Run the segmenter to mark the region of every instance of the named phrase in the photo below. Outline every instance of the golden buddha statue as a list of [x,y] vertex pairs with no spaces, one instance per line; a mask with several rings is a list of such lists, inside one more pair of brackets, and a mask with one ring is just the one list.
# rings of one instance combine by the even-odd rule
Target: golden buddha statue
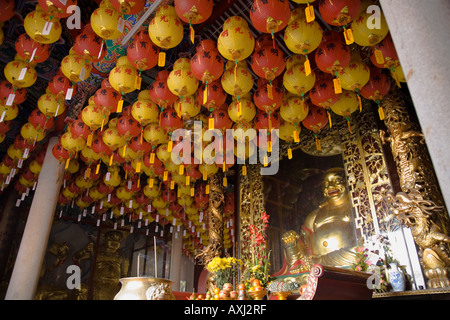
[[334,168],[326,171],[322,185],[322,189],[326,202],[320,205],[319,208],[311,212],[306,218],[303,227],[303,235],[309,248],[312,262],[330,266],[341,267],[350,266],[355,262],[356,256],[353,249],[357,244],[356,235],[349,198],[346,186],[344,170],[341,168]]
[[[121,241],[123,237],[122,233],[118,231],[110,231],[105,233],[104,238],[103,248],[98,251],[95,264],[93,279],[93,300],[113,300],[115,296],[120,290],[120,278],[126,277],[127,275],[129,263],[120,250]],[[89,259],[94,249],[93,243],[89,243],[85,248],[79,251],[74,255],[73,259],[77,263],[85,259]]]

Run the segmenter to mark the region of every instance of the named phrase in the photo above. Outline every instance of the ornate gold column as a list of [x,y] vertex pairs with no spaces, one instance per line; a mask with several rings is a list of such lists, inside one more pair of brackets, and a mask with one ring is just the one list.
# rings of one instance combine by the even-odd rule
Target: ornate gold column
[[448,245],[450,241],[448,234],[449,219],[429,155],[424,142],[424,138],[419,125],[411,121],[405,102],[399,91],[395,88],[382,102],[385,115],[384,121],[388,132],[380,131],[382,141],[390,144],[396,165],[402,192],[391,194],[388,198],[393,214],[405,225],[410,228],[415,241],[418,247],[421,264],[428,280],[427,285],[432,288],[441,288],[450,286],[448,275],[450,264]]

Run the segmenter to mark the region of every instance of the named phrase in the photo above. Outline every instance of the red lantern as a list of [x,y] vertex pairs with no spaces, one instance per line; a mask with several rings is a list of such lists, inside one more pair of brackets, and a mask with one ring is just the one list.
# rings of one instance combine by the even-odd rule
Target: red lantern
[[313,131],[316,141],[316,146],[317,150],[321,150],[320,140],[318,135],[323,128],[327,125],[328,121],[328,116],[326,111],[322,108],[314,105],[310,105],[308,114],[306,118],[302,122],[303,126],[307,129]]
[[276,112],[270,115],[265,112],[259,109],[254,119],[255,126],[257,130],[265,129],[269,130],[274,129],[278,129],[280,125],[280,117],[278,113]]
[[336,94],[334,88],[333,79],[329,74],[325,74],[319,77],[316,81],[315,85],[310,91],[310,96],[311,102],[315,105],[326,109],[339,100],[339,94]]
[[72,90],[70,96],[71,97],[73,97],[76,93],[77,89],[77,85],[76,84],[71,82],[63,73],[59,71],[49,82],[48,84],[48,88],[50,92],[56,95],[62,95],[65,99],[69,89],[71,89]]
[[69,129],[71,133],[74,137],[81,137],[84,139],[88,139],[88,138],[91,133],[89,126],[85,124],[81,118],[77,119],[70,124]]
[[110,1],[113,7],[119,12],[126,15],[132,15],[137,14],[144,9],[144,8],[146,1],[144,0],[112,0]]
[[254,102],[257,108],[266,112],[267,113],[276,111],[280,107],[283,102],[283,96],[284,96],[283,92],[279,86],[272,86],[270,94],[269,93],[268,85],[263,84],[256,90],[253,96]]
[[161,194],[161,198],[166,202],[172,202],[176,201],[177,198],[176,193],[174,190],[167,189],[163,189]]
[[14,88],[12,84],[9,81],[5,80],[0,82],[0,99],[6,100],[7,102],[10,97],[10,94],[14,94],[14,98],[12,102],[12,104],[20,104],[24,102],[26,100],[27,92],[25,88]]
[[10,130],[12,121],[2,121],[4,122],[0,122],[0,134],[4,134]]
[[327,23],[334,26],[343,26],[348,24],[357,17],[360,11],[361,7],[361,0],[354,0],[350,1],[346,0],[334,0],[332,1],[319,1],[319,11],[323,20]]
[[127,57],[130,63],[139,71],[143,71],[148,70],[156,66],[158,59],[159,51],[159,47],[154,44],[150,39],[149,34],[147,30],[142,30],[137,33],[134,39],[130,44],[127,49]]
[[27,140],[23,137],[21,135],[17,135],[14,140],[14,144],[13,142],[15,148],[20,150],[24,150],[28,148],[30,151],[34,150],[37,146],[37,144],[36,143],[33,147],[33,142],[31,142]]
[[221,109],[214,109],[210,114],[210,118],[214,118],[214,129],[218,129],[224,132],[232,127],[233,123],[228,114],[227,110]]
[[[202,84],[199,88],[197,92],[197,101],[203,106],[209,110],[213,110],[219,108],[225,104],[227,96],[226,92],[224,91],[220,80],[217,80],[207,84]],[[206,95],[204,94],[206,89]]]
[[32,124],[35,128],[40,128],[44,130],[48,130],[54,126],[54,119],[53,117],[49,117],[42,113],[39,109],[34,109],[31,113],[28,118],[28,122]]
[[389,93],[391,85],[390,81],[390,77],[377,68],[371,68],[369,82],[361,89],[360,94],[365,98],[376,102],[381,100]]
[[194,196],[194,199],[196,207],[206,207],[209,203],[209,194],[206,194],[205,190],[197,190],[197,191]]
[[45,61],[49,58],[50,54],[50,45],[48,44],[40,43],[30,38],[27,33],[23,33],[16,39],[15,44],[15,48],[17,53],[21,58],[34,64],[40,63]]
[[254,0],[252,6],[250,10],[250,18],[254,27],[260,32],[265,33],[273,34],[284,29],[289,22],[291,15],[290,5],[289,1],[281,0]]
[[97,186],[97,190],[102,194],[109,194],[113,192],[114,188],[105,184],[106,183],[102,180],[100,180]]
[[[106,86],[106,84],[103,88],[103,86],[96,91],[94,95],[94,104],[99,107],[100,107],[104,110],[108,110],[110,113],[115,112],[116,112],[118,104],[121,99],[121,94],[113,88],[110,86]],[[123,111],[122,109],[122,114],[124,114]]]
[[211,16],[214,4],[213,0],[175,0],[174,3],[175,10],[179,18],[183,21],[190,24],[199,24],[204,22]]
[[130,145],[129,145],[131,149],[141,157],[149,153],[152,149],[152,145],[140,137],[138,136],[132,138]]
[[55,144],[52,150],[52,153],[55,158],[62,163],[64,163],[66,160],[71,158],[71,156],[69,152],[63,147],[62,146],[59,142]]
[[280,49],[269,46],[265,46],[255,50],[251,57],[251,61],[250,65],[254,73],[260,78],[264,78],[270,81],[274,80],[275,78],[282,74],[286,66],[284,58],[283,53]]
[[197,80],[201,81],[205,83],[211,82],[220,79],[221,75],[223,74],[224,64],[223,60],[213,40],[203,40],[197,47],[196,54],[191,58],[190,63],[191,72],[193,73]]
[[1,2],[0,9],[0,22],[8,21],[9,20],[14,16],[15,10],[15,1],[13,0],[4,0]]
[[123,115],[118,119],[117,126],[117,130],[119,134],[123,136],[129,141],[134,137],[138,136],[139,135],[141,131],[140,127],[139,122],[135,120],[132,116]]
[[315,61],[318,67],[321,71],[326,73],[330,73],[334,75],[341,70],[349,65],[351,61],[351,52],[341,36],[335,32],[330,32],[327,36],[324,35],[322,42],[317,49],[315,55]]
[[160,124],[160,125],[167,133],[171,134],[174,130],[182,128],[183,124],[183,120],[179,117],[176,111],[173,107],[172,107],[164,109],[161,113]]
[[81,34],[76,37],[75,42],[72,48],[78,56],[83,57],[90,60],[94,62],[102,60],[107,53],[107,49],[105,44],[103,43],[103,39],[96,34],[95,32],[91,31],[86,31],[86,28]]
[[235,209],[235,202],[234,193],[230,192],[226,192],[225,195],[224,214],[228,215],[232,215],[234,213]]
[[376,45],[371,47],[371,51],[372,53],[370,57],[371,62],[378,68],[388,68],[390,69],[399,65],[399,58],[393,42],[392,38],[389,33],[381,42]]
[[97,135],[94,139],[92,145],[92,150],[96,153],[102,157],[105,156],[111,156],[113,151],[112,150],[109,146],[105,144],[102,138],[102,137]]
[[158,72],[157,76],[154,82],[150,85],[149,90],[149,94],[152,101],[162,108],[165,108],[172,105],[178,98],[178,96],[174,95],[170,90],[167,85],[167,79],[170,73],[167,69],[162,71]]

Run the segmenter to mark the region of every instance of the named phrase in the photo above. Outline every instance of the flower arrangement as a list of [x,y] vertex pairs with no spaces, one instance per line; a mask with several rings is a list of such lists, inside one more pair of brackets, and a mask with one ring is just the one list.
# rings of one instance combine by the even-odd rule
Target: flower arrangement
[[274,279],[269,275],[270,259],[270,252],[266,253],[267,238],[266,231],[270,217],[265,211],[261,215],[261,220],[256,224],[250,224],[249,228],[251,239],[251,244],[250,242],[252,256],[251,261],[246,261],[243,277],[244,281],[248,284],[251,284],[256,278],[263,288],[267,287],[268,283]]
[[243,264],[242,260],[232,257],[227,257],[223,258],[219,257],[215,257],[208,263],[206,267],[208,271],[214,274],[216,278],[216,283],[217,287],[222,288],[225,283],[232,282],[233,277],[237,275],[238,271],[242,266]]

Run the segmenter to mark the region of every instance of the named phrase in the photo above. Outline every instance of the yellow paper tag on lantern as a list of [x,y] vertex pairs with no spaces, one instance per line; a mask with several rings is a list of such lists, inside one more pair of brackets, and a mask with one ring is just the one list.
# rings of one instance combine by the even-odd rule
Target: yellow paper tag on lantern
[[165,52],[160,52],[158,56],[158,65],[159,67],[163,67],[165,66],[166,54]]
[[385,117],[383,108],[380,106],[379,105],[378,111],[380,120],[384,120]]
[[184,165],[182,164],[180,164],[179,169],[179,175],[183,175],[184,173]]
[[190,177],[191,176],[187,175],[185,180],[185,184],[186,186],[190,185]]
[[244,164],[242,167],[242,173],[245,177],[247,174],[247,168]]
[[357,97],[359,105],[360,112],[362,112],[362,100],[360,96],[361,95],[357,95]]
[[149,181],[149,187],[152,188],[153,188],[154,180],[152,177]]
[[164,171],[163,176],[163,181],[167,181],[168,177],[168,171]]
[[315,20],[315,16],[314,7],[310,5],[308,5],[305,10],[306,20],[308,23],[313,21]]
[[263,160],[264,164],[264,167],[267,167],[268,163],[268,157],[266,156],[265,155]]
[[241,101],[238,101],[237,108],[237,115],[239,118],[242,114],[242,105]]
[[316,149],[319,151],[321,151],[321,147],[320,138],[319,140],[316,136]]
[[207,186],[206,184],[205,193],[205,194],[209,194],[210,188],[209,183]]
[[294,130],[293,134],[294,136],[294,142],[297,143],[300,141],[299,136],[298,130]]
[[195,188],[193,187],[191,187],[190,192],[191,197],[193,197],[195,194]]
[[99,162],[96,167],[96,174],[98,174],[100,169],[100,165],[101,166]]
[[171,139],[168,143],[168,147],[167,148],[168,152],[171,152],[173,147],[173,142]]
[[139,173],[141,170],[141,162],[138,162],[136,165],[136,171],[135,169],[136,173]]
[[137,182],[137,188],[140,188],[140,179],[138,179]]
[[203,104],[206,104],[208,96],[208,86],[206,85],[203,92]]
[[175,186],[175,181],[173,180],[171,180],[170,185],[170,189],[173,190]]
[[226,188],[227,184],[227,179],[225,176],[223,179],[223,186],[225,186]]
[[267,150],[268,152],[272,152],[272,148],[271,141],[267,141]]
[[306,60],[304,64],[305,72],[306,76],[308,76],[312,73],[310,61],[307,57]]
[[190,40],[192,43],[193,45],[195,41],[195,31],[193,27],[192,26],[191,24],[190,26]]
[[344,32],[344,37],[347,45],[349,45],[354,43],[354,39],[352,29],[348,28],[350,29],[345,29]]
[[126,155],[127,146],[126,143],[123,147],[123,150],[122,157],[125,157]]
[[153,164],[155,159],[155,154],[153,151],[150,155],[150,164]]
[[210,130],[214,130],[214,117],[210,117],[208,120],[209,128]]
[[222,167],[223,172],[227,171],[226,170],[226,164],[224,160]]
[[92,144],[93,136],[93,134],[90,134],[87,139],[86,145],[89,146],[93,145]]
[[375,49],[374,52],[375,58],[377,63],[381,65],[384,65],[385,61],[382,51],[378,49]]
[[67,159],[65,165],[65,169],[68,169],[70,163],[70,159],[71,158]]
[[328,110],[327,112],[328,118],[330,128],[332,128],[332,121],[331,114]]
[[292,159],[292,150],[289,146],[288,151],[288,159]]
[[207,179],[207,173],[205,169],[203,172],[203,180],[206,181]]
[[92,169],[88,167],[86,170],[85,175],[86,178],[89,178],[90,176],[91,170]]
[[342,93],[342,89],[341,82],[340,78],[337,78],[333,79],[333,81],[335,94],[339,94]]
[[267,88],[268,96],[269,99],[273,100],[273,85],[269,84],[267,84]]
[[111,155],[109,161],[109,166],[111,166],[113,161],[113,155]]
[[119,113],[121,113],[123,108],[123,104],[124,102],[122,98],[118,103],[116,112]]
[[135,80],[135,89],[140,90],[141,88],[142,79],[141,76],[137,76]]

